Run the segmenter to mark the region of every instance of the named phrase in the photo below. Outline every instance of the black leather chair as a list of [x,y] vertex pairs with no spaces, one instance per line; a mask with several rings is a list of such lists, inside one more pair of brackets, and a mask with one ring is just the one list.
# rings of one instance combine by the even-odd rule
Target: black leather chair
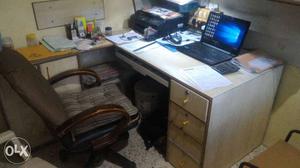
[[[0,53],[0,72],[3,77],[11,87],[43,120],[52,133],[62,144],[64,148],[60,153],[60,157],[63,161],[69,153],[89,151],[91,154],[86,167],[92,167],[96,160],[97,156],[101,156],[99,162],[105,159],[122,167],[136,167],[134,162],[128,160],[116,152],[127,145],[129,135],[127,130],[137,125],[139,119],[139,115],[136,108],[131,104],[130,100],[121,93],[116,85],[112,84],[101,86],[101,80],[94,71],[88,69],[72,70],[59,74],[48,81],[34,68],[32,64],[21,55],[14,50],[6,49]],[[51,85],[66,78],[75,75],[86,75],[93,76],[96,80],[92,88],[81,92],[61,95],[57,94]]]

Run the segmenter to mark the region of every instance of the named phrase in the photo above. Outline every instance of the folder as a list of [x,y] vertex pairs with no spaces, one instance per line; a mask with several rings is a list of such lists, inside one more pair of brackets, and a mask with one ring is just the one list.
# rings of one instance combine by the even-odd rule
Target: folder
[[260,51],[254,51],[256,52],[252,52],[244,54],[243,54],[233,59],[234,63],[238,64],[239,65],[248,71],[252,73],[260,73],[267,70],[272,68],[283,64],[283,61],[279,59],[275,58],[274,58],[270,56],[264,52]]

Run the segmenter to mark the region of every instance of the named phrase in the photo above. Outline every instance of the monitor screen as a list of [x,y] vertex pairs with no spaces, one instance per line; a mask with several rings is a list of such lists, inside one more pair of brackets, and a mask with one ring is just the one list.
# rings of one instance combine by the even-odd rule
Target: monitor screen
[[238,54],[242,45],[249,28],[250,24],[250,22],[229,16],[219,13],[211,12],[208,19],[205,30],[204,30],[201,41],[236,55]]

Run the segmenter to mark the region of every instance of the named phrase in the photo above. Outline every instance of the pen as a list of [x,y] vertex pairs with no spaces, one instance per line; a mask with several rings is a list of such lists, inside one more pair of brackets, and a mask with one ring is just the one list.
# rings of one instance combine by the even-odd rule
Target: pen
[[156,43],[156,41],[153,42],[142,47],[138,48],[132,51],[134,52],[138,51],[152,45]]

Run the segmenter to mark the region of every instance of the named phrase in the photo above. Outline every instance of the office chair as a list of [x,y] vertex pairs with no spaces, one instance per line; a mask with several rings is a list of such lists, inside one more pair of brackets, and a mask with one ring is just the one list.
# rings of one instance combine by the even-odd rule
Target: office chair
[[[115,84],[110,84],[101,86],[100,77],[93,71],[88,69],[70,70],[57,75],[52,78],[48,81],[34,68],[34,66],[21,55],[15,51],[10,49],[5,49],[0,54],[0,72],[3,77],[15,92],[40,116],[47,126],[52,134],[61,142],[64,148],[60,153],[61,160],[65,160],[69,154],[88,151],[91,153],[88,161],[85,167],[93,167],[98,158],[100,164],[104,159],[123,167],[136,167],[134,162],[130,161],[121,155],[116,152],[127,145],[129,136],[128,129],[132,128],[137,125],[140,118],[136,108],[131,104],[130,100],[121,93]],[[81,92],[68,94],[58,95],[50,85],[64,79],[76,75],[88,75],[93,76],[96,80],[92,88]]]
[[288,134],[285,140],[286,141],[280,141],[262,153],[250,162],[242,162],[239,167],[240,168],[299,168],[300,166],[300,150],[297,149],[288,143],[290,139],[294,133],[300,134],[300,130],[293,130],[288,133]]

